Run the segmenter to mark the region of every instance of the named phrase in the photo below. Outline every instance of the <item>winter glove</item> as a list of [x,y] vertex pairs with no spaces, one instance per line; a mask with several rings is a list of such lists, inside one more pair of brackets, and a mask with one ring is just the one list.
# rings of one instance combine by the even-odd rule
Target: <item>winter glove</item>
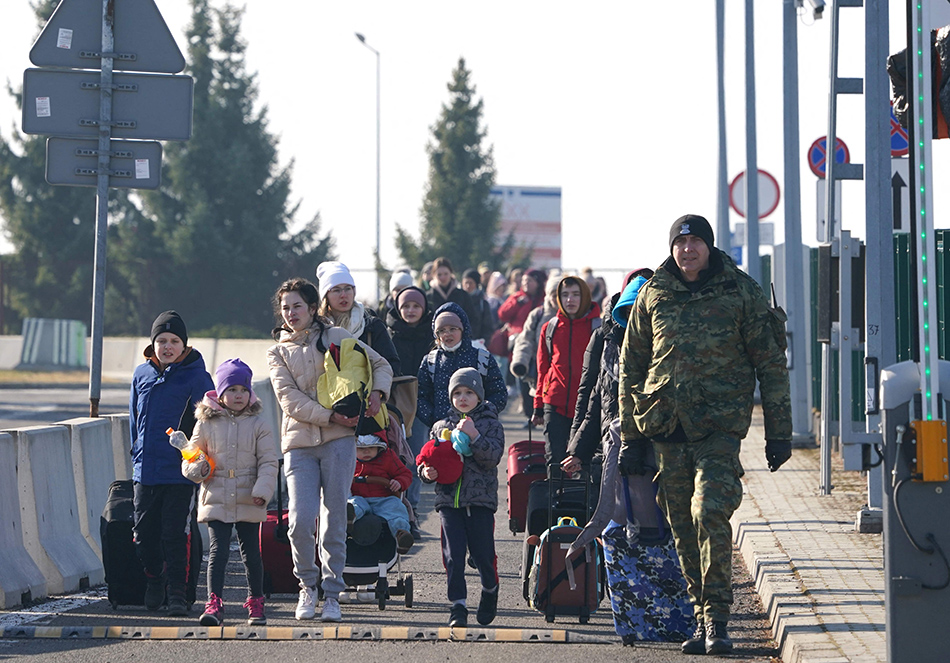
[[451,434],[452,444],[453,448],[462,456],[472,456],[472,452],[470,448],[470,437],[465,433],[459,430],[452,430]]
[[619,461],[620,471],[624,476],[636,475],[641,476],[647,473],[646,462],[648,440],[642,439],[623,443],[621,447]]
[[791,457],[792,449],[791,440],[767,440],[765,451],[768,466],[771,472],[775,472]]

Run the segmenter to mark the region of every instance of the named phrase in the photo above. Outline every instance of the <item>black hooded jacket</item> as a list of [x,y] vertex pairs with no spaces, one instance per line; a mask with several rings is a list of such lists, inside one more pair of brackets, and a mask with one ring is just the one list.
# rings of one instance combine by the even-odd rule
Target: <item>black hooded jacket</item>
[[[421,319],[416,325],[412,326],[405,322],[396,308],[390,308],[386,316],[386,323],[394,345],[402,364],[403,374],[412,376],[416,375],[423,359],[434,346],[434,339],[431,326],[433,309],[426,299],[426,307]],[[410,286],[420,291],[416,286]]]
[[576,456],[585,463],[601,453],[603,437],[607,434],[611,421],[619,416],[619,351],[626,330],[615,322],[611,313],[619,298],[621,293],[615,293],[602,314],[602,325],[593,331],[585,353],[576,408],[567,453]]

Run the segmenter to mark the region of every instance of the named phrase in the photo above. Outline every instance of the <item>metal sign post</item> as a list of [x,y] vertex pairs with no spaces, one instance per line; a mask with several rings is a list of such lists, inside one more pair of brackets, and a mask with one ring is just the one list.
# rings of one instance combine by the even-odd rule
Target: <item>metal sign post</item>
[[[117,138],[143,138],[163,140],[189,140],[192,129],[193,81],[189,76],[113,73],[117,62],[119,69],[174,74],[184,69],[185,61],[153,0],[61,0],[29,53],[34,65],[58,69],[27,69],[24,74],[22,110],[23,133],[54,135],[47,142],[47,181],[54,184],[90,187],[95,176],[96,196],[96,238],[94,261],[89,396],[91,417],[98,417],[101,388],[102,346],[109,186],[158,189],[161,170],[161,145],[155,142],[113,140]],[[99,71],[89,71],[98,60]]]
[[93,296],[91,319],[91,328],[93,341],[91,351],[89,396],[90,402],[89,417],[98,417],[101,388],[102,344],[106,262],[106,251],[108,220],[108,200],[112,114],[113,53],[114,43],[113,35],[114,9],[114,0],[102,0],[101,73],[99,96],[99,120],[98,161],[96,207],[96,239],[94,257]]

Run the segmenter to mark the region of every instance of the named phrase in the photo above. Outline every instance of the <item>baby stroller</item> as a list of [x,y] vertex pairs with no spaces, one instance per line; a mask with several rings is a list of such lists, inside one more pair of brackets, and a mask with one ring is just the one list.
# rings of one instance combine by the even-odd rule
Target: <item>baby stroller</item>
[[[413,601],[413,580],[411,574],[403,574],[401,568],[401,559],[396,549],[396,542],[383,519],[374,514],[368,513],[354,523],[351,534],[347,537],[347,553],[343,576],[346,588],[340,596],[340,602],[355,603],[376,601],[380,610],[384,610],[388,599],[392,596],[404,596],[404,607],[411,608]],[[396,570],[396,583],[390,587],[388,573],[394,566]]]
[[[346,587],[340,598],[341,602],[353,603],[376,601],[380,610],[384,610],[388,599],[394,596],[404,596],[404,607],[411,608],[413,601],[413,580],[411,574],[403,574],[401,568],[401,558],[397,551],[397,544],[384,519],[374,514],[368,513],[354,523],[347,538],[347,553],[343,576]],[[386,431],[387,443],[405,463],[408,449],[404,433],[401,412],[389,404],[389,424]],[[387,484],[387,480],[380,477],[361,477],[357,480]],[[396,567],[396,583],[390,586],[388,572]],[[407,502],[407,509],[411,520],[416,519]]]

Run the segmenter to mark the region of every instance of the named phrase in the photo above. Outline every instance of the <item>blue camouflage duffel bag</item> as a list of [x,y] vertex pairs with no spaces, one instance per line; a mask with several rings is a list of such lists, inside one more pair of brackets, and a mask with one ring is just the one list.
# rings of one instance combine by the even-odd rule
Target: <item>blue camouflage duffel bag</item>
[[[618,524],[605,530],[601,536],[605,559],[605,565],[615,629],[625,645],[640,641],[655,641],[676,642],[691,638],[697,624],[671,533],[658,509],[654,527],[641,527],[632,543],[627,536],[627,527]],[[630,492],[637,493],[639,486],[631,486],[627,483],[652,482],[649,477],[623,477],[629,520],[634,522],[630,501]],[[640,518],[642,524],[647,518]]]

